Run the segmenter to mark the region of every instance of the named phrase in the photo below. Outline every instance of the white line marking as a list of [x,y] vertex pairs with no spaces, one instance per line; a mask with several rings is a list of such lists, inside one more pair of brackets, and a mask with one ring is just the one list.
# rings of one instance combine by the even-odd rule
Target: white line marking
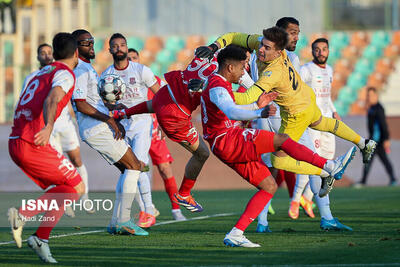
[[[171,224],[175,223],[191,221],[200,220],[217,217],[222,217],[236,215],[240,214],[238,213],[222,213],[220,214],[208,215],[191,218],[184,221],[174,221],[176,220],[163,221],[155,224],[153,227],[155,226]],[[51,236],[50,239],[60,238],[65,237],[81,235],[82,235],[105,232],[107,230],[95,230],[91,231],[81,232],[74,233]],[[6,242],[0,242],[0,246],[2,245],[6,245],[15,243],[15,241],[8,241]],[[24,240],[21,242],[25,242],[28,240]]]

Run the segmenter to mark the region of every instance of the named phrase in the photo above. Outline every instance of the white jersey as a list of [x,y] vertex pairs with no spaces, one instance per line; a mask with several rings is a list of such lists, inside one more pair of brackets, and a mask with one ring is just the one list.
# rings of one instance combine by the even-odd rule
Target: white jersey
[[300,75],[303,81],[308,85],[314,90],[316,96],[316,100],[317,104],[321,111],[323,116],[332,117],[333,112],[336,112],[336,110],[331,99],[331,86],[333,78],[333,72],[331,66],[328,65],[324,68],[319,66],[311,61],[302,66],[301,65]]
[[[90,63],[79,59],[79,62],[77,66],[74,71],[76,78],[76,84],[74,92],[72,98],[75,101],[85,101],[98,111],[104,114],[108,115],[109,111],[105,105],[98,92],[97,86],[99,79],[98,75]],[[97,134],[102,131],[109,126],[105,123],[80,112],[76,112],[77,120],[79,126],[79,130],[82,140],[85,140],[89,137]]]

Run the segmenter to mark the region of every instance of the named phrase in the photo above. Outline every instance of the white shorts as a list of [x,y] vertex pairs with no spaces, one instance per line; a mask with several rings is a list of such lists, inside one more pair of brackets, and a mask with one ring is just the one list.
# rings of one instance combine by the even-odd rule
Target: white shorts
[[327,132],[323,132],[311,129],[309,129],[311,139],[314,147],[317,153],[321,156],[327,159],[333,159],[335,155],[335,136],[332,134]]
[[114,139],[113,132],[110,128],[105,128],[104,130],[95,135],[89,137],[84,141],[91,147],[101,154],[104,159],[110,164],[113,164],[119,161],[125,154],[129,147],[128,143],[125,139],[119,140]]
[[149,164],[149,152],[151,144],[152,134],[152,127],[153,123],[151,117],[145,118],[136,119],[128,123],[121,121],[124,126],[126,130],[126,138],[134,153],[137,159],[145,163],[146,165]]
[[53,147],[55,149],[59,152],[61,153],[75,150],[77,148],[80,146],[79,139],[76,131],[75,126],[71,120],[67,120],[62,122],[62,124],[57,121],[56,122],[52,133],[50,137],[50,143]]

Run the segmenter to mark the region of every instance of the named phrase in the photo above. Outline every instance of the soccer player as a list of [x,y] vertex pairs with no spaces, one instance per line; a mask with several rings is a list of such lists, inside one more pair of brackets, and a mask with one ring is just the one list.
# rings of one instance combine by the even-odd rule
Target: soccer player
[[124,139],[124,132],[123,126],[116,122],[112,117],[108,116],[109,112],[98,92],[97,86],[99,77],[89,61],[95,57],[95,53],[93,47],[94,43],[94,39],[88,31],[80,29],[72,33],[78,45],[79,59],[79,63],[75,70],[76,80],[76,85],[73,96],[74,103],[77,113],[77,118],[81,139],[98,152],[108,163],[116,166],[121,172],[116,188],[116,200],[114,204],[114,212],[109,226],[107,229],[109,233],[124,233],[138,235],[148,235],[148,233],[136,225],[131,219],[131,210],[132,202],[137,191],[137,184],[141,168],[141,164],[132,151],[129,145]]
[[[217,73],[210,76],[206,88],[201,97],[201,103],[202,121],[204,138],[208,141],[212,151],[219,159],[233,169],[247,181],[259,189],[249,202],[244,212],[235,226],[225,237],[224,242],[228,246],[251,247],[260,247],[260,245],[250,242],[243,234],[248,225],[254,220],[273,196],[276,190],[277,186],[266,165],[260,162],[261,154],[275,151],[279,149],[284,151],[298,160],[302,160],[326,170],[333,176],[337,173],[342,173],[348,164],[350,156],[354,151],[354,146],[346,154],[336,161],[329,161],[319,156],[304,146],[297,143],[285,134],[277,134],[263,130],[241,128],[239,121],[250,120],[271,115],[271,106],[259,110],[256,104],[246,105],[237,105],[234,101],[234,96],[231,84],[238,82],[244,71],[246,55],[242,48],[234,45],[230,45],[219,52],[218,57],[219,68]],[[272,101],[278,95],[275,91],[268,95]],[[328,168],[330,164],[335,165],[335,171]]]
[[[129,61],[127,57],[128,49],[126,39],[121,33],[116,33],[111,36],[109,43],[111,45],[109,50],[113,57],[114,61],[101,75],[101,77],[108,74],[115,74],[121,77],[124,81],[126,85],[126,91],[122,97],[117,103],[122,104],[126,107],[131,107],[137,104],[148,100],[148,92],[149,88],[154,94],[158,91],[160,86],[150,68],[139,63]],[[151,141],[152,118],[150,114],[139,114],[120,121],[126,131],[126,136],[131,147],[137,158],[147,166],[149,163],[149,152]],[[152,200],[150,178],[148,172],[142,172],[139,177],[139,191],[144,204],[145,214],[139,218],[138,225],[143,228],[148,228],[155,224],[156,220],[155,216],[155,212]]]
[[[166,143],[165,138],[162,134],[156,115],[152,114],[153,125],[152,128],[152,137],[151,144],[149,152],[153,165],[157,166],[159,173],[163,180],[165,189],[170,199],[172,207],[172,210],[171,210],[174,220],[181,221],[186,220],[185,216],[182,213],[178,204],[174,202],[174,196],[178,191],[175,178],[173,174],[172,169],[171,163],[173,162],[173,158],[168,148]],[[132,48],[128,48],[128,60],[139,63],[140,57],[139,52]],[[142,212],[140,213],[144,215],[144,206],[143,202],[139,198],[138,202]],[[160,86],[164,86],[166,84],[159,77],[155,76]],[[148,92],[148,99],[150,100],[154,97],[154,93],[149,89]],[[155,212],[157,215],[157,211],[155,208]]]
[[[243,47],[257,50],[259,78],[255,84],[244,93],[235,93],[235,101],[240,104],[252,102],[264,92],[274,91],[279,93],[275,101],[280,107],[281,122],[280,133],[285,133],[295,140],[299,140],[305,130],[309,127],[317,130],[330,132],[344,139],[352,142],[359,147],[362,153],[364,163],[369,162],[376,146],[376,141],[365,139],[355,132],[341,121],[331,118],[324,117],[316,104],[315,95],[312,89],[302,81],[299,75],[288,58],[287,54],[284,50],[288,40],[287,33],[282,29],[278,27],[272,27],[263,31],[263,36],[255,34],[251,35],[240,33],[229,33],[222,36],[214,43],[209,46],[205,46],[196,50],[196,55],[202,57],[207,57],[211,55],[220,48],[232,43],[237,44]],[[278,169],[282,169],[298,173],[317,175],[322,177],[322,186],[319,194],[321,197],[326,195],[332,188],[335,179],[340,179],[341,176],[332,177],[325,171],[308,164],[302,164],[290,157],[283,151],[280,150],[272,154],[271,159],[274,167]],[[353,158],[354,154],[348,156]]]
[[[55,123],[50,138],[50,143],[57,151],[61,153],[65,152],[70,160],[77,170],[81,177],[85,185],[85,194],[83,194],[81,199],[86,205],[91,203],[85,202],[83,201],[88,200],[88,177],[87,170],[81,159],[79,139],[78,138],[73,121],[75,115],[70,102],[68,102]],[[37,50],[37,58],[40,64],[40,68],[26,77],[24,81],[23,90],[25,90],[26,86],[35,75],[44,67],[52,63],[53,62],[52,47],[48,44],[45,43],[40,45]],[[66,216],[74,217],[75,215],[73,210],[68,206],[65,212]],[[94,210],[86,206],[85,211],[89,213],[94,213]]]
[[54,58],[55,62],[42,68],[31,80],[22,94],[16,107],[12,131],[9,138],[9,152],[12,159],[37,185],[44,189],[50,186],[55,185],[35,202],[56,201],[58,208],[51,208],[44,210],[38,208],[32,211],[24,208],[10,208],[8,212],[8,218],[11,225],[14,240],[19,248],[23,245],[21,235],[25,220],[45,211],[44,219],[38,229],[27,241],[29,247],[33,249],[42,261],[49,263],[57,263],[50,251],[48,244],[49,235],[64,212],[64,200],[79,200],[79,195],[84,193],[85,186],[78,172],[69,160],[55,150],[48,142],[55,122],[61,111],[70,100],[74,89],[75,77],[73,71],[78,61],[78,56],[76,42],[72,35],[68,33],[58,33],[53,37]]

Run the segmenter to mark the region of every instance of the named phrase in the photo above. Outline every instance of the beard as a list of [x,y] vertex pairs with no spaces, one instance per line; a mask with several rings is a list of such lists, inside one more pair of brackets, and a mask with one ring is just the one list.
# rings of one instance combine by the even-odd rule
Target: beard
[[320,65],[322,65],[326,63],[328,58],[326,57],[320,57],[320,60],[318,57],[314,57],[314,62],[315,62]]
[[126,59],[127,57],[127,53],[122,53],[122,55],[112,54],[114,61],[121,61]]

